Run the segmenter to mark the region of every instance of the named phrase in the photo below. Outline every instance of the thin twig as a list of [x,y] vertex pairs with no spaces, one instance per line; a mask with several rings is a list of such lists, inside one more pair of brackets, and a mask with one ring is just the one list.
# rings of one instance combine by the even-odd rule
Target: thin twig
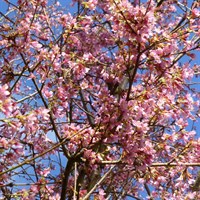
[[77,190],[77,162],[75,162],[74,165],[75,166],[74,169],[75,167],[74,172],[74,195],[73,200],[76,200]]
[[89,198],[89,197],[92,193],[104,180],[113,169],[115,166],[115,165],[111,167],[109,171],[105,173],[102,177],[94,186],[87,194],[87,196],[86,194],[82,200],[85,200]]
[[167,163],[151,163],[153,164],[149,167],[160,167],[164,166],[168,167],[181,166],[186,166],[191,167],[189,166],[194,167],[200,167],[200,163],[182,163],[178,162],[180,163],[169,163],[171,164]]
[[81,132],[87,128],[89,127],[86,127],[82,129],[74,134],[69,138],[66,138],[64,139],[60,142],[55,145],[51,148],[41,153],[36,156],[29,159],[27,159],[24,161],[15,166],[12,167],[2,172],[0,172],[0,176],[1,176],[18,168],[26,164],[28,164],[34,160],[41,157],[57,148],[61,145],[62,145],[66,142],[68,141]]
[[151,193],[149,188],[147,184],[145,182],[144,184],[145,190],[146,190],[148,195],[150,198],[150,200],[153,200],[152,196],[151,198]]
[[86,112],[86,113],[89,123],[91,127],[94,127],[94,120],[91,116],[90,114],[89,116],[89,112],[87,106],[85,102],[84,96],[82,90],[79,91],[79,92],[83,106],[83,107]]
[[191,143],[190,143],[186,145],[177,155],[168,162],[168,164],[172,163],[181,155],[191,146]]
[[64,139],[63,141],[58,143],[58,144],[55,145],[51,148],[39,154],[38,155],[24,161],[25,162],[19,163],[19,164],[8,169],[2,172],[0,172],[0,176],[1,176],[20,167],[26,164],[28,164],[36,159],[41,157],[46,154],[57,148],[61,145],[65,143],[68,139]]
[[20,103],[30,98],[31,98],[37,94],[39,93],[37,92],[35,92],[31,94],[15,102]]

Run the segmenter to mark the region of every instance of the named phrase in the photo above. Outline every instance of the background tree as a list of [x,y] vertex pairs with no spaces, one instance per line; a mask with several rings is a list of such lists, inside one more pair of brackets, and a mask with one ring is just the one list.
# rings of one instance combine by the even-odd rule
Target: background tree
[[7,12],[0,12],[0,113],[0,183],[1,199],[40,199],[44,200],[87,199],[124,199],[128,197],[132,199],[175,199],[200,199],[198,167],[200,166],[200,140],[195,131],[195,124],[199,117],[199,92],[195,84],[199,74],[199,67],[195,62],[195,53],[199,52],[200,22],[199,1],[171,0],[165,1],[94,0],[73,2],[76,11],[73,15],[66,11],[57,1],[47,2],[47,0],[20,0],[16,2],[4,0],[8,7]]

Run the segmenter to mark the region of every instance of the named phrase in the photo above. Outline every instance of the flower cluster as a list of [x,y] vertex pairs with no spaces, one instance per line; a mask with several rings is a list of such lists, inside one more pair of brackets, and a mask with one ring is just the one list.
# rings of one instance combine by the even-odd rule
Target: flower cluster
[[200,161],[198,153],[200,149],[198,135],[195,131],[195,125],[199,117],[199,95],[195,83],[199,76],[199,66],[195,63],[196,53],[199,49],[199,4],[196,0],[191,4],[181,1],[170,0],[166,1],[108,0],[85,0],[73,1],[75,13],[67,13],[58,2],[52,4],[46,0],[32,1],[19,1],[15,4],[5,0],[9,8],[7,13],[1,13],[0,26],[0,134],[0,198],[13,199],[73,199],[124,199],[129,196],[138,199],[146,194],[147,199],[196,199],[200,198],[198,191],[199,187],[196,183],[197,172],[196,167],[200,166]]

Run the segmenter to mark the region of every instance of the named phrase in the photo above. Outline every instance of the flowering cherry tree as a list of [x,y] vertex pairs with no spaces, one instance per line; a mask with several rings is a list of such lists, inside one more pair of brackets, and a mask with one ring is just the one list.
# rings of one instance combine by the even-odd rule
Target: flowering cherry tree
[[14,199],[33,200],[37,199],[48,200],[81,200],[94,199],[105,200],[134,199],[139,200],[146,199],[195,200],[200,199],[200,174],[198,175],[200,164],[200,139],[198,134],[195,130],[195,124],[199,117],[199,94],[196,85],[200,71],[195,59],[200,47],[200,1],[175,0],[161,1],[145,0],[82,0],[70,2],[76,11],[72,14],[57,1],[37,0],[19,0],[14,3],[10,0],[3,0],[8,8],[6,12],[0,11],[0,170],[0,199]]

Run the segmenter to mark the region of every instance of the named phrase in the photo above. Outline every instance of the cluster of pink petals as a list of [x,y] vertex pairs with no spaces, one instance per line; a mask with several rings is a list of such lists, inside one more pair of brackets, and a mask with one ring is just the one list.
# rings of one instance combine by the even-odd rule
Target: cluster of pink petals
[[[110,194],[114,199],[119,193],[123,198],[127,195],[139,198],[146,190],[148,199],[152,198],[173,199],[192,199],[200,197],[198,192],[191,189],[197,175],[195,166],[184,165],[184,163],[199,163],[200,142],[194,128],[188,129],[191,121],[195,123],[199,116],[199,97],[195,89],[192,85],[194,78],[199,75],[198,66],[193,64],[197,48],[195,38],[200,36],[199,27],[199,11],[194,4],[190,11],[184,8],[186,18],[176,11],[183,4],[172,0],[163,2],[160,7],[152,0],[131,2],[127,0],[102,0],[74,1],[78,7],[76,16],[65,12],[59,3],[53,4],[45,0],[33,1],[24,1],[18,0],[16,7],[3,17],[0,33],[0,42],[2,54],[0,65],[0,186],[9,188],[8,183],[16,177],[27,182],[27,187],[22,189],[16,185],[12,195],[24,200],[40,198],[54,200],[59,199],[64,200],[66,196],[72,198],[72,194],[83,199],[93,185],[95,173],[99,173],[96,182],[114,167],[101,184],[97,184],[92,194],[93,199],[105,200]],[[183,56],[187,57],[187,61],[181,60]],[[16,15],[16,20],[11,16]],[[182,24],[181,20],[187,20]]]

